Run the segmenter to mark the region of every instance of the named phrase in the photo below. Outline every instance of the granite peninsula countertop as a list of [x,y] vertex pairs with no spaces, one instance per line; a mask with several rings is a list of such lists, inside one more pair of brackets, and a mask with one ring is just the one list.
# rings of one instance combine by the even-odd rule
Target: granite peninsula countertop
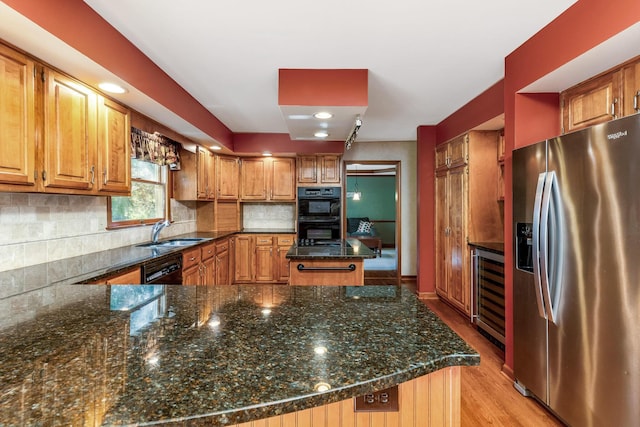
[[301,246],[294,244],[286,254],[286,258],[293,259],[328,260],[362,259],[375,258],[376,254],[359,240],[355,239],[345,239],[334,245],[325,245],[319,244],[308,246]]
[[[442,322],[408,290],[393,286],[341,287],[300,287],[277,285],[203,286],[140,285],[136,286],[58,285],[49,292],[49,301],[33,319],[17,324],[0,322],[0,417],[5,425],[81,424],[90,419],[98,425],[149,425],[174,422],[192,425],[221,426],[254,420],[337,401],[398,384],[451,365],[479,365],[479,355]],[[314,388],[319,383],[328,383],[331,389],[320,393]],[[323,355],[315,351],[319,346],[327,350]]]

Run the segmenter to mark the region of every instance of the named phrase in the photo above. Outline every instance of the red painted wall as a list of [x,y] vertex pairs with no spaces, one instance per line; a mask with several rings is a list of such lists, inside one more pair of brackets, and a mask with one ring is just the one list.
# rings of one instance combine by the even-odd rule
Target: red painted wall
[[344,141],[309,141],[291,140],[289,134],[279,133],[235,133],[233,138],[234,152],[238,154],[249,153],[262,153],[266,151],[275,154],[314,154],[318,153],[333,154],[343,154],[345,147]]
[[4,3],[94,61],[117,75],[130,84],[230,149],[233,149],[231,131],[122,35],[96,13],[83,0],[3,0]]
[[434,202],[435,198],[435,157],[434,152],[436,144],[436,126],[419,126],[417,130],[417,210],[418,214],[417,227],[417,293],[435,293],[435,232],[434,228],[435,220]]
[[278,105],[304,105],[316,106],[320,105],[331,106],[368,106],[368,69],[280,69],[279,72]]
[[504,113],[504,81],[500,80],[468,103],[449,116],[437,125],[437,144],[445,142],[482,124],[489,120],[497,117]]

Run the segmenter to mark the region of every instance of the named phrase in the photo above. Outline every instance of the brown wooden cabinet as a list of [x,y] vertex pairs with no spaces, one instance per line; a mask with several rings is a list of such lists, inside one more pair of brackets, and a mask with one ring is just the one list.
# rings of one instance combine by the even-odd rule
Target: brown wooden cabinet
[[[284,256],[294,241],[296,235],[280,234],[271,235],[267,234],[240,234],[235,237],[235,281],[239,283],[253,282],[258,283],[286,283],[288,279],[288,262]],[[286,267],[286,271],[282,270]]]
[[317,156],[299,156],[297,159],[297,182],[302,185],[325,184],[341,184],[341,157],[337,155],[319,155]]
[[295,200],[295,159],[291,158],[243,158],[241,162],[241,199],[247,201],[291,201]]
[[230,239],[223,239],[223,240],[216,242],[216,285],[229,285],[231,282],[230,273],[229,275],[230,267]]
[[276,239],[276,247],[277,267],[276,272],[277,276],[276,280],[279,282],[285,283],[289,281],[290,273],[290,260],[285,256],[291,247],[294,243],[295,239],[295,235],[279,235]]
[[276,264],[274,261],[274,238],[270,236],[259,235],[255,237],[254,262],[255,274],[254,276],[255,282],[270,282],[274,281],[274,268]]
[[107,98],[80,82],[58,71],[51,69],[8,47],[0,45],[0,88],[2,124],[0,132],[0,191],[31,192],[42,192],[97,195],[126,194],[130,193],[130,113],[127,108]]
[[497,188],[498,166],[496,156],[499,132],[491,131],[472,131],[447,143],[436,147],[436,160],[440,166],[436,172],[435,183],[435,241],[436,291],[439,296],[464,313],[470,315],[470,270],[469,251],[467,245],[469,241],[484,242],[501,242],[503,238],[503,228],[501,208],[497,200]]
[[131,185],[131,162],[130,157],[131,147],[130,140],[131,136],[130,111],[121,105],[107,98],[99,96],[98,123],[98,181],[98,191],[112,193],[129,193]]
[[566,133],[607,121],[633,114],[639,111],[640,93],[640,57],[637,57],[616,67],[564,91],[560,95],[560,99],[562,114],[562,132]]
[[235,157],[221,156],[216,156],[217,188],[217,195],[218,200],[237,200],[239,197],[239,165],[240,163],[239,158]]
[[33,191],[35,187],[35,157],[36,153],[35,132],[36,126],[34,97],[35,91],[34,82],[35,64],[30,58],[7,47],[0,45],[0,117],[2,117],[2,126],[0,126],[0,189],[10,191],[17,187],[25,187],[27,191]]
[[236,282],[249,282],[253,281],[253,236],[249,235],[241,235],[243,234],[234,236],[235,253],[234,258],[235,269],[234,280]]
[[197,285],[212,286],[216,284],[216,243],[212,242],[183,251],[183,266],[182,285]]
[[95,184],[96,176],[96,162],[95,162],[97,142],[97,96],[95,92],[72,79],[53,70],[45,70],[44,135],[44,166],[43,177],[45,188],[60,188],[82,190],[91,190]]
[[215,200],[215,159],[212,153],[205,149],[198,146],[194,152],[183,149],[180,150],[181,160],[181,169],[173,173],[173,198],[177,200]]

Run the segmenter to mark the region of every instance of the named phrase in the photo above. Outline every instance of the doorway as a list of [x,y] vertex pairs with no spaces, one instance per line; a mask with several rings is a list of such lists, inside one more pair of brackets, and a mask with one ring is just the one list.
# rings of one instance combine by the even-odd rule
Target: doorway
[[[369,161],[345,161],[345,183],[343,229],[346,238],[358,238],[377,253],[374,259],[366,259],[364,263],[365,285],[399,285],[401,281],[401,237],[400,161]],[[371,232],[358,232],[358,228],[363,221],[371,224]],[[366,223],[363,228],[366,230]]]

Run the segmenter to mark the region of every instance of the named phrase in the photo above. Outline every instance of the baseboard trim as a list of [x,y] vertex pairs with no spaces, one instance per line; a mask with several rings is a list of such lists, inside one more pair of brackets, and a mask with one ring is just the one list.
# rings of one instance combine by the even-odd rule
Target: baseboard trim
[[439,298],[435,292],[417,292],[418,297],[419,299],[434,300],[438,300]]
[[413,282],[413,283],[417,282],[417,277],[414,275],[402,275],[401,277],[401,281],[404,282]]
[[501,371],[503,375],[504,375],[512,381],[515,381],[515,376],[514,372],[512,368],[505,364],[503,364],[502,367]]

